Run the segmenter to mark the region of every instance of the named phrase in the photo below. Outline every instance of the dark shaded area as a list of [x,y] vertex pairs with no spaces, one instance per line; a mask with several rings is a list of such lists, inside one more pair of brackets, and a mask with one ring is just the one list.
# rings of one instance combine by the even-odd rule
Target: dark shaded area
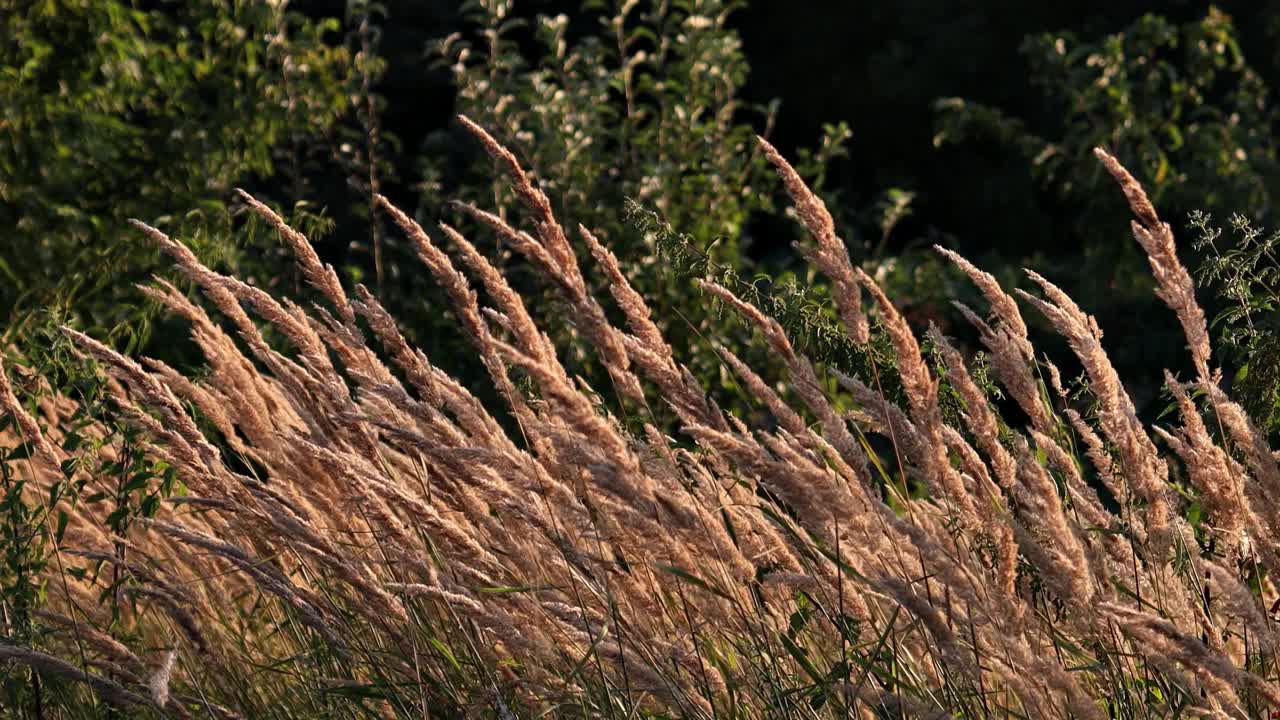
[[[1065,233],[1029,237],[1027,218],[1040,218],[1042,228],[1063,227],[1072,208],[1056,205],[1032,184],[1025,162],[993,148],[974,146],[934,148],[936,99],[955,96],[998,107],[1036,127],[1052,127],[1056,111],[1028,81],[1028,64],[1018,50],[1025,36],[1064,29],[1091,38],[1118,31],[1145,13],[1158,13],[1177,24],[1203,17],[1210,3],[1193,0],[1026,3],[1009,0],[972,1],[912,0],[851,3],[844,0],[810,0],[796,3],[754,2],[733,16],[753,68],[744,99],[761,105],[777,98],[783,102],[772,138],[785,154],[814,143],[824,123],[847,121],[854,131],[850,158],[833,167],[832,179],[855,205],[887,187],[902,187],[917,192],[915,212],[896,236],[915,237],[931,227],[953,236],[964,251],[978,254],[1027,255],[1037,250],[1065,256],[1080,250],[1067,244]],[[399,139],[404,152],[396,159],[398,182],[386,188],[391,197],[409,197],[414,179],[413,157],[431,133],[447,126],[453,115],[453,92],[447,73],[427,67],[431,40],[467,29],[455,0],[385,2],[388,12],[380,46],[389,67],[377,90],[387,99],[384,128]],[[1235,18],[1245,55],[1272,85],[1279,67],[1269,31],[1277,8],[1274,0],[1231,0],[1215,4]],[[578,31],[590,30],[595,19],[581,14],[579,0],[522,1],[515,6],[519,15],[567,13],[579,21]],[[313,0],[292,5],[314,17],[342,17],[347,4],[341,0]],[[755,252],[771,250],[765,236]]]
[[[917,213],[899,237],[917,235],[927,223],[954,235],[965,252],[1025,255],[1037,250],[1068,255],[1080,249],[1064,245],[1061,236],[1029,237],[1026,217],[1040,215],[1046,228],[1063,227],[1071,208],[1053,206],[1032,184],[1025,162],[979,147],[934,149],[934,100],[954,95],[1000,108],[1036,127],[1052,127],[1058,109],[1046,104],[1040,91],[1029,84],[1027,63],[1017,50],[1028,34],[1066,30],[1091,38],[1119,31],[1145,13],[1157,12],[1176,24],[1194,20],[1205,15],[1210,3],[1185,0],[1027,3],[1008,0],[969,1],[907,0],[900,2],[849,3],[845,2],[754,3],[736,18],[753,68],[748,93],[755,101],[779,96],[783,101],[775,138],[784,151],[813,142],[823,122],[848,121],[854,131],[850,160],[835,168],[836,181],[862,198],[893,185],[917,190]],[[1276,6],[1273,2],[1244,0],[1216,4],[1235,18],[1246,57],[1271,81],[1277,72],[1268,30]]]
[[[1185,353],[1172,316],[1160,308],[1143,282],[1149,276],[1124,224],[1127,213],[1112,185],[1063,194],[1048,186],[1011,143],[975,136],[938,146],[939,99],[953,97],[998,110],[1048,142],[1058,140],[1071,123],[1062,98],[1034,84],[1033,59],[1021,50],[1031,35],[1070,32],[1085,46],[1133,28],[1144,14],[1157,13],[1175,27],[1204,20],[1214,6],[1231,15],[1245,61],[1273,89],[1280,80],[1280,52],[1276,48],[1280,0],[1226,0],[1213,6],[1204,0],[1067,0],[1051,3],[935,0],[803,1],[751,0],[731,16],[730,24],[740,35],[752,70],[741,100],[757,108],[779,99],[781,106],[769,138],[793,161],[818,143],[824,124],[846,122],[852,129],[851,155],[832,164],[826,188],[839,196],[837,213],[858,261],[904,256],[934,241],[950,245],[1007,281],[1017,281],[1016,268],[1032,262],[1098,316],[1122,375],[1149,391],[1159,387],[1161,367],[1182,368]],[[455,92],[450,74],[429,51],[435,40],[460,32],[476,46],[484,42],[461,0],[390,0],[374,4],[375,54],[385,66],[373,89],[380,106],[380,191],[402,207],[430,216],[420,183],[428,157],[452,187],[484,187],[489,180],[477,146],[454,126]],[[342,117],[295,152],[288,139],[277,137],[267,169],[238,172],[219,187],[217,201],[229,200],[232,180],[286,212],[300,199],[335,222],[334,232],[312,234],[323,256],[351,278],[374,285],[367,198],[362,111],[346,109]],[[782,274],[797,264],[787,242],[796,235],[793,222],[752,209],[742,234],[742,271]],[[1264,203],[1240,201],[1220,175],[1195,175],[1179,199],[1158,201],[1163,214],[1180,232],[1184,260],[1196,264],[1183,224],[1209,189],[1224,188],[1215,212],[1242,211],[1265,223]],[[600,22],[616,3],[575,0],[514,0],[515,16],[530,21],[536,14],[567,14],[569,42],[600,34]],[[968,291],[910,277],[892,293],[919,327],[934,319],[963,340],[972,340],[964,323],[948,324],[947,302],[923,294],[959,296]],[[914,193],[910,214],[887,239],[882,255],[871,259],[858,234],[879,199],[892,187]],[[388,227],[382,237],[401,277],[391,279],[387,294],[421,310],[431,303],[431,278],[413,278],[419,269],[411,248]],[[288,6],[312,19],[339,18],[320,46],[358,50],[359,4],[348,0],[297,0]],[[247,127],[256,114],[238,110],[226,95],[200,88],[191,106],[218,109],[206,119],[223,128]],[[107,194],[94,210],[108,217],[120,185],[145,185],[147,165],[112,162],[125,180],[101,179]],[[188,116],[175,112],[171,118],[126,117],[156,135]],[[301,288],[292,269],[275,276],[261,269],[255,281]],[[527,29],[512,34],[531,60],[542,55]],[[136,4],[181,18],[181,4],[161,1]],[[278,249],[266,242],[249,254],[266,268]],[[84,187],[68,181],[66,206],[83,205]],[[1202,106],[1231,109],[1214,86]],[[359,101],[359,88],[345,82],[334,93]],[[1262,144],[1273,149],[1273,128],[1259,121]],[[175,331],[170,320],[157,320],[161,344]],[[758,112],[744,109],[739,119],[760,125]],[[85,33],[72,33],[67,42],[86,46]],[[113,272],[95,272],[93,280],[119,280]],[[52,80],[34,86],[54,98]],[[146,207],[130,211],[152,219],[157,213]],[[1095,127],[1113,128],[1114,119],[1100,118]],[[1055,342],[1050,333],[1036,333],[1048,347]],[[1147,168],[1130,164],[1144,182]],[[1089,154],[1076,146],[1071,157]]]
[[[909,0],[776,2],[760,0],[733,14],[731,24],[740,32],[752,71],[743,100],[760,106],[778,98],[782,106],[770,139],[789,157],[817,142],[824,124],[845,121],[852,127],[851,156],[832,167],[831,182],[849,208],[866,208],[884,189],[898,187],[916,193],[912,214],[897,228],[887,249],[889,256],[923,242],[943,241],[988,268],[1016,267],[1035,256],[1053,264],[1052,278],[1071,290],[1089,311],[1096,312],[1112,343],[1120,342],[1115,357],[1123,375],[1152,390],[1160,385],[1159,368],[1180,366],[1186,360],[1172,316],[1136,306],[1123,313],[1096,304],[1131,280],[1101,261],[1085,262],[1086,243],[1133,243],[1121,222],[1103,238],[1082,239],[1077,222],[1084,208],[1063,200],[1034,180],[1028,162],[1005,147],[979,141],[935,146],[938,99],[956,96],[999,109],[1052,139],[1065,111],[1032,84],[1030,62],[1019,50],[1028,35],[1064,31],[1090,41],[1124,30],[1146,13],[1156,13],[1176,25],[1203,19],[1212,6],[1204,1],[1097,0],[1052,2]],[[402,151],[392,159],[397,177],[383,189],[391,197],[412,206],[417,159],[423,151],[469,157],[475,148],[424,146],[424,141],[451,123],[454,95],[446,71],[428,68],[430,41],[453,32],[471,33],[457,2],[431,0],[424,2],[388,2],[380,49],[389,67],[377,90],[386,98],[384,129],[398,138]],[[1273,88],[1280,65],[1274,45],[1275,0],[1230,0],[1213,5],[1233,17],[1245,58]],[[571,17],[571,37],[597,31],[598,15],[583,12],[580,0],[522,0],[514,6],[517,16],[564,13]],[[781,218],[762,218],[751,226],[750,258],[760,260],[787,250]],[[346,3],[332,0],[294,4],[313,16],[342,16]],[[1165,207],[1161,210],[1179,231],[1191,207]],[[342,183],[335,183],[333,208],[341,208]],[[968,328],[947,328],[964,335]]]
[[[1212,6],[1206,2],[1066,1],[1049,3],[906,0],[902,2],[846,3],[842,2],[754,3],[736,17],[753,69],[746,93],[756,101],[779,96],[783,101],[774,138],[784,153],[813,142],[824,122],[847,121],[853,129],[850,158],[833,168],[833,179],[855,206],[863,205],[885,188],[897,186],[916,191],[914,214],[901,225],[890,252],[921,236],[940,237],[985,267],[1016,266],[1036,254],[1053,263],[1052,279],[1071,289],[1087,311],[1098,315],[1114,360],[1143,406],[1162,382],[1162,368],[1185,369],[1185,348],[1173,317],[1162,305],[1109,307],[1105,299],[1130,281],[1117,266],[1089,266],[1085,244],[1122,246],[1133,242],[1125,225],[1096,227],[1105,237],[1082,237],[1073,225],[1086,208],[1065,201],[1034,181],[1028,162],[996,144],[972,142],[935,147],[936,115],[933,106],[937,98],[953,96],[999,108],[1055,139],[1064,112],[1029,81],[1029,61],[1018,51],[1027,35],[1065,30],[1093,40],[1123,30],[1146,13],[1158,13],[1175,25],[1203,19]],[[1273,89],[1280,69],[1274,44],[1276,2],[1246,1],[1214,4],[1234,19],[1244,57]],[[1185,218],[1196,206],[1176,207],[1166,203],[1160,210],[1178,234],[1183,258],[1195,262]],[[1058,339],[1038,332],[1038,342],[1051,349]],[[1250,207],[1231,207],[1232,211],[1251,213]],[[1133,270],[1145,272],[1145,263],[1137,263]]]

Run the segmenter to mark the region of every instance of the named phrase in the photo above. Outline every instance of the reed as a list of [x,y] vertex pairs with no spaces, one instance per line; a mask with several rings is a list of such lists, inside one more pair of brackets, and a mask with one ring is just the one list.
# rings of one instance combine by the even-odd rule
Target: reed
[[[1262,717],[1280,705],[1273,608],[1280,562],[1280,466],[1264,435],[1220,388],[1203,317],[1171,234],[1139,185],[1109,154],[1097,153],[1132,205],[1135,237],[1150,257],[1159,295],[1182,323],[1196,374],[1191,380],[1167,379],[1179,416],[1158,428],[1143,424],[1109,360],[1098,324],[1048,279],[1030,273],[1040,293],[1011,293],[955,253],[943,251],[989,301],[988,315],[962,307],[977,330],[997,381],[1028,418],[1024,427],[1007,423],[950,340],[929,329],[941,365],[924,356],[917,334],[869,275],[850,260],[825,208],[776,150],[762,141],[814,242],[802,252],[832,283],[837,311],[853,342],[867,342],[871,326],[887,334],[906,401],[900,406],[880,391],[880,378],[841,374],[797,352],[779,322],[714,282],[693,288],[735,310],[780,360],[787,377],[764,377],[723,347],[725,371],[739,378],[777,423],[761,430],[724,411],[675,355],[613,254],[585,227],[572,236],[513,153],[463,118],[532,218],[529,232],[475,206],[461,209],[502,235],[566,302],[579,340],[596,353],[613,387],[594,388],[565,369],[557,348],[498,268],[449,225],[430,233],[380,195],[374,201],[415,246],[505,406],[495,409],[432,363],[430,348],[413,348],[372,292],[358,285],[349,294],[301,235],[252,197],[246,201],[275,227],[328,307],[306,308],[205,268],[180,242],[140,223],[217,313],[158,279],[148,293],[188,322],[209,369],[196,379],[156,362],[133,360],[70,328],[65,336],[104,372],[111,398],[151,457],[182,481],[153,516],[113,528],[93,502],[62,502],[66,518],[42,573],[48,599],[35,620],[52,629],[22,646],[0,642],[0,661],[56,680],[56,701],[184,717],[535,717],[1033,717],[1037,718]],[[63,439],[68,397],[27,404],[38,393],[0,371],[0,405],[29,456],[5,465],[34,504],[67,476],[96,487]],[[1087,399],[1069,399],[1054,366],[1037,357],[1021,307],[1036,311],[1065,339],[1089,379]],[[945,382],[963,408],[950,422],[938,403]],[[680,435],[664,436],[654,413],[673,412]],[[593,297],[588,272],[606,279],[611,297]]]

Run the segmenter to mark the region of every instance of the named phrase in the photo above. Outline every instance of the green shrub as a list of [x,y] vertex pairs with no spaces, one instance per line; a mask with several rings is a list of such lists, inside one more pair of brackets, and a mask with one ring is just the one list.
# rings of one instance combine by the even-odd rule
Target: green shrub
[[1190,216],[1189,227],[1197,235],[1193,246],[1204,255],[1196,274],[1198,282],[1214,292],[1221,308],[1211,321],[1217,334],[1215,346],[1227,367],[1234,368],[1232,392],[1262,427],[1273,434],[1280,429],[1280,325],[1280,260],[1277,256],[1280,233],[1266,233],[1243,215],[1232,215],[1230,219],[1232,233],[1228,240],[1206,212],[1196,211]]
[[[710,340],[736,332],[691,285],[691,277],[668,271],[672,246],[662,247],[656,234],[639,232],[627,219],[626,198],[654,212],[710,261],[736,270],[784,293],[793,285],[815,286],[816,277],[793,265],[754,268],[745,255],[753,218],[774,213],[779,186],[753,142],[757,129],[767,135],[777,108],[750,106],[739,97],[749,69],[737,34],[727,20],[742,3],[731,0],[679,0],[675,2],[585,2],[582,16],[538,16],[530,26],[515,15],[512,0],[472,0],[464,5],[473,29],[441,40],[435,52],[453,75],[458,89],[457,110],[474,118],[517,151],[523,163],[536,169],[566,227],[587,226],[635,273],[633,281],[696,374],[729,384]],[[503,216],[517,222],[522,216],[508,187],[491,179],[491,162],[469,139],[452,130],[427,139],[419,217],[448,217],[494,255],[501,268],[515,261],[502,240],[463,213],[450,212],[445,200],[481,206],[497,203]],[[834,124],[815,151],[802,153],[801,170],[821,191],[827,164],[844,154],[849,128]],[[525,272],[514,269],[516,288],[548,299],[535,308],[557,307],[554,293]],[[568,360],[595,382],[602,379],[589,353],[576,349]],[[413,306],[393,308],[420,327],[438,327],[440,323]],[[543,314],[558,339],[571,333],[561,312]],[[807,311],[834,316],[819,286]],[[414,273],[404,273],[405,282],[421,282]],[[402,292],[406,297],[420,297],[425,291]],[[788,238],[767,238],[780,245]]]
[[[938,101],[936,144],[989,151],[1028,169],[1044,200],[1042,207],[1026,214],[1011,201],[1007,215],[1027,218],[1026,225],[1015,230],[1030,237],[1028,257],[1006,260],[1031,264],[1045,271],[1072,270],[1065,287],[1084,301],[1098,306],[1103,327],[1145,330],[1145,342],[1113,353],[1118,365],[1136,375],[1176,361],[1182,341],[1173,325],[1135,320],[1158,314],[1139,252],[1119,234],[1127,210],[1117,199],[1099,192],[1109,180],[1088,158],[1088,149],[1100,145],[1117,154],[1149,187],[1153,198],[1175,218],[1197,209],[1221,216],[1247,211],[1255,223],[1271,212],[1273,189],[1280,178],[1280,166],[1272,130],[1277,118],[1266,83],[1242,53],[1232,18],[1213,7],[1200,19],[1179,26],[1153,13],[1143,16],[1121,31],[1096,38],[1084,38],[1068,31],[1028,36],[1021,47],[1033,86],[1040,91],[1045,106],[1037,121],[1013,116],[1001,109],[952,97]],[[1135,381],[1154,389],[1160,377],[1151,374]],[[1013,193],[1013,189],[995,183],[992,192]],[[1111,313],[1109,307],[1125,307],[1125,313]]]
[[[227,207],[230,189],[255,177],[284,176],[297,143],[323,134],[347,106],[345,87],[353,60],[345,47],[329,45],[324,36],[338,29],[336,21],[313,22],[268,0],[167,3],[150,9],[124,0],[5,0],[0,6],[6,23],[0,50],[0,225],[7,229],[0,250],[0,331],[10,339],[24,332],[35,311],[62,307],[79,327],[143,339],[149,320],[129,282],[144,280],[157,266],[158,252],[124,224],[128,217],[144,218],[184,234],[201,256],[247,274],[260,274],[230,239],[232,223]],[[174,206],[186,209],[181,217],[167,215]]]

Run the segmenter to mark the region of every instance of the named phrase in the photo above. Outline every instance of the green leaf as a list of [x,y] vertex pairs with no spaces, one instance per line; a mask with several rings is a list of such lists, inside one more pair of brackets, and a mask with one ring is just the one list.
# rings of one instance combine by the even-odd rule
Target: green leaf
[[497,595],[515,593],[522,593],[532,591],[532,586],[494,586],[492,587],[481,587],[477,589],[481,594],[492,594]]
[[733,600],[732,597],[723,591],[713,586],[687,571],[675,566],[663,564],[658,564],[659,569],[677,576],[709,592],[728,600]]
[[144,471],[133,475],[122,489],[124,493],[129,493],[146,488],[149,480],[154,476],[152,472]]
[[144,517],[150,518],[156,515],[161,505],[161,498],[156,495],[151,495],[144,498],[140,506],[140,514]]
[[430,640],[431,645],[443,656],[456,671],[461,671],[462,667],[451,650],[442,642],[438,639],[433,637]]
[[65,511],[59,510],[57,516],[57,521],[54,535],[57,542],[61,544],[65,530],[69,521],[69,516]]

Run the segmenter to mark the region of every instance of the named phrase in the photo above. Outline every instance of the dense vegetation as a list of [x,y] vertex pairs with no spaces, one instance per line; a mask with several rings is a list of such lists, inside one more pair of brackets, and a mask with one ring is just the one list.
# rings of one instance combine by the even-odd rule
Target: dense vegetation
[[[869,122],[874,148],[859,151],[860,114],[788,121],[791,105],[748,99],[797,57],[811,62],[795,89],[848,82],[814,44],[791,56],[742,44],[773,11],[730,0],[593,1],[559,15],[507,0],[419,5],[44,0],[1,3],[0,215],[9,238],[0,248],[0,549],[0,712],[22,717],[140,714],[266,717],[472,715],[831,717],[1265,717],[1280,704],[1274,648],[1280,476],[1272,449],[1280,432],[1280,235],[1267,232],[1278,171],[1269,85],[1280,65],[1264,51],[1276,28],[1211,7],[1120,17],[1124,3],[1025,35],[1018,72],[994,92],[918,69],[866,94],[921,99]],[[922,68],[953,51],[993,52],[969,31],[992,19],[980,11],[918,56]],[[910,63],[876,43],[847,62],[882,77]],[[414,110],[425,87],[462,115]],[[883,154],[897,143],[926,169],[913,173]],[[939,4],[917,0],[921,24],[951,17]],[[874,21],[854,33],[917,33]],[[748,59],[766,66],[766,82],[751,85]],[[1018,22],[1050,22],[1058,11],[1032,10]]]

